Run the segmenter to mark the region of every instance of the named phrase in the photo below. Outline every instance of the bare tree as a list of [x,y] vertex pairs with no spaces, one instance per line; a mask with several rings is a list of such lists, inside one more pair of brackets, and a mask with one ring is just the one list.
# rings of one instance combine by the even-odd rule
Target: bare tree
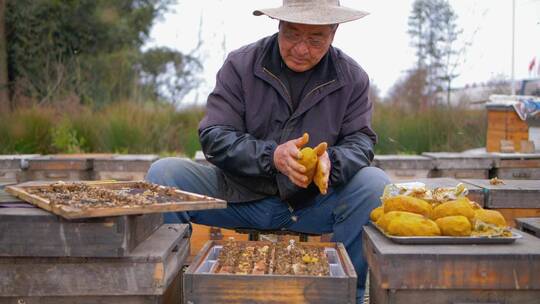
[[462,31],[457,28],[457,16],[447,0],[415,0],[408,24],[409,28],[408,31],[412,38],[412,45],[416,48],[417,64],[416,69],[426,71],[427,87],[426,85],[424,94],[434,101],[440,92],[446,91],[449,92],[451,88],[451,83],[458,75],[451,67],[453,59],[458,53],[455,49],[454,43]]

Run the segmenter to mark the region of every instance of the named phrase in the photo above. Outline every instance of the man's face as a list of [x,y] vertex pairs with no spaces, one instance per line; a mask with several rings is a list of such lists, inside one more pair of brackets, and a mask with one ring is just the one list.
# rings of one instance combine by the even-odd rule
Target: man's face
[[284,22],[280,22],[278,38],[280,53],[286,65],[292,70],[296,72],[304,72],[314,67],[322,58],[328,50],[333,40],[337,25],[312,25]]

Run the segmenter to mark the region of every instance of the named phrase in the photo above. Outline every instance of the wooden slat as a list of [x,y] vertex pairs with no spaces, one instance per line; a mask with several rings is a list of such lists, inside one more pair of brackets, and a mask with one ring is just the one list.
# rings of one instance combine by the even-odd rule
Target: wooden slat
[[389,169],[417,170],[431,170],[434,166],[431,158],[423,156],[417,155],[375,155],[373,165],[380,168],[384,170]]
[[158,231],[151,236],[131,254],[125,257],[116,258],[0,258],[0,296],[5,297],[40,297],[55,296],[59,297],[110,296],[163,295],[169,285],[178,274],[189,252],[189,243],[180,232],[182,225],[163,225]]
[[[33,188],[43,187],[44,183],[39,185],[17,186],[7,186],[5,191],[43,209],[54,213],[68,219],[115,216],[120,215],[172,212],[226,208],[226,202],[222,200],[184,191],[177,190],[178,194],[188,197],[189,201],[184,200],[180,201],[167,202],[156,204],[140,206],[134,205],[120,207],[77,209],[62,205],[51,205],[49,201],[36,195],[30,194],[25,190]],[[106,182],[102,184],[93,181],[92,185],[106,188],[115,189],[132,185],[134,184],[130,182]]]
[[106,159],[97,159],[93,161],[93,170],[96,172],[147,172],[151,164],[155,161],[159,159],[158,155],[114,155],[113,157]]
[[35,157],[28,160],[28,170],[32,171],[39,170],[70,170],[83,171],[92,169],[92,165],[91,158],[76,156],[74,156],[48,155],[50,156],[45,156]]
[[19,170],[24,169],[24,166],[26,166],[26,162],[30,159],[40,156],[39,154],[22,154],[20,155],[0,155],[0,171],[5,169],[10,170]]
[[182,273],[179,272],[176,277],[166,289],[163,295],[123,295],[119,296],[115,295],[89,296],[51,296],[29,297],[0,297],[0,304],[18,304],[22,303],[27,304],[92,304],[103,303],[126,304],[177,304],[182,303],[181,287],[182,283]]
[[402,245],[394,243],[384,236],[373,227],[366,226],[363,233],[364,251],[369,267],[379,286],[384,289],[439,290],[523,290],[540,291],[540,239],[524,234],[522,238],[511,244],[457,245]]
[[516,168],[498,168],[493,171],[495,176],[501,179],[515,179],[536,180],[540,180],[540,168],[527,168],[520,167]]
[[489,154],[457,153],[441,152],[425,152],[421,155],[431,158],[434,164],[434,168],[439,170],[446,169],[450,170],[463,169],[491,169],[493,165],[494,161],[494,157]]
[[468,183],[479,187],[485,189],[486,195],[485,203],[486,208],[540,208],[540,180],[503,180],[504,184],[491,185],[490,180],[484,179],[465,179],[464,181]]
[[429,177],[434,178],[447,177],[459,179],[469,178],[470,179],[483,179],[488,178],[489,174],[489,169],[436,169],[438,170],[433,170],[429,172]]

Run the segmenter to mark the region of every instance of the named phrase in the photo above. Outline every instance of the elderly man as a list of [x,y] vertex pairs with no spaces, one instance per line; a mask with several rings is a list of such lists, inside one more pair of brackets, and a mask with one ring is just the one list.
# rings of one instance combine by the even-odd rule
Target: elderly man
[[[277,229],[318,234],[333,233],[333,241],[344,243],[358,274],[358,300],[363,296],[367,265],[362,254],[361,228],[369,221],[369,212],[380,204],[379,198],[389,178],[380,170],[370,166],[376,136],[371,127],[372,104],[368,98],[369,78],[365,71],[352,59],[331,44],[339,24],[364,17],[367,13],[340,6],[338,0],[285,0],[280,8],[256,10],[255,15],[266,15],[279,21],[279,32],[231,52],[218,73],[216,86],[208,98],[206,115],[200,124],[199,132],[201,145],[206,159],[215,166],[206,166],[182,159],[166,158],[153,164],[147,175],[148,181],[227,200],[229,204],[226,209],[167,214],[167,221],[182,221],[229,228]],[[318,170],[322,177],[321,193],[313,183],[308,183],[306,168],[298,163],[299,149],[306,145],[314,146],[322,142],[328,143],[328,149],[318,157]],[[309,143],[303,135],[309,133]]]

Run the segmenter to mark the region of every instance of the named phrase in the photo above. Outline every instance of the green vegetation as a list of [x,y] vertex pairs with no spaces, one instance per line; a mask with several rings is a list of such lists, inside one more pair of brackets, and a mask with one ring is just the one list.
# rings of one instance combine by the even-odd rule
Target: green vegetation
[[[84,152],[107,153],[155,153],[165,155],[174,155],[183,154],[191,156],[200,149],[197,130],[198,124],[204,113],[203,108],[193,108],[182,111],[175,111],[173,105],[138,104],[131,102],[111,104],[98,110],[91,110],[87,107],[78,105],[65,105],[61,107],[35,107],[17,110],[9,114],[0,114],[0,154],[23,153],[79,153]],[[384,103],[378,103],[375,108],[373,126],[379,137],[379,142],[376,146],[376,154],[416,154],[428,151],[458,151],[485,146],[486,115],[484,110],[476,110],[441,107],[413,113]]]
[[373,118],[373,127],[378,135],[379,139],[376,149],[376,154],[419,154],[423,152],[436,152],[440,151],[453,152],[460,152],[464,150],[485,146],[487,117],[485,110],[474,110],[456,107],[451,108],[445,107],[431,107],[424,111],[417,111],[413,113],[395,105],[378,103],[375,107],[375,112]]
[[[124,100],[141,102],[156,101],[176,102],[187,92],[198,85],[198,73],[201,67],[198,61],[194,56],[164,47],[149,48],[143,51],[142,47],[148,39],[150,31],[155,21],[166,12],[173,0],[72,0],[68,1],[52,0],[43,1],[25,0],[7,1],[5,13],[8,85],[12,109],[30,104],[51,104],[69,99],[75,99],[80,103],[97,107]],[[0,40],[0,48],[4,45]]]
[[107,153],[155,153],[171,155],[187,155],[192,157],[196,150],[200,150],[197,133],[198,123],[203,115],[202,109],[194,108],[179,112],[170,105],[138,104],[131,102],[124,102],[105,106],[98,110],[91,110],[87,107],[76,105],[58,107],[42,106],[16,110],[11,113],[0,113],[0,154],[31,153],[47,154],[52,153],[79,153],[84,152]]

